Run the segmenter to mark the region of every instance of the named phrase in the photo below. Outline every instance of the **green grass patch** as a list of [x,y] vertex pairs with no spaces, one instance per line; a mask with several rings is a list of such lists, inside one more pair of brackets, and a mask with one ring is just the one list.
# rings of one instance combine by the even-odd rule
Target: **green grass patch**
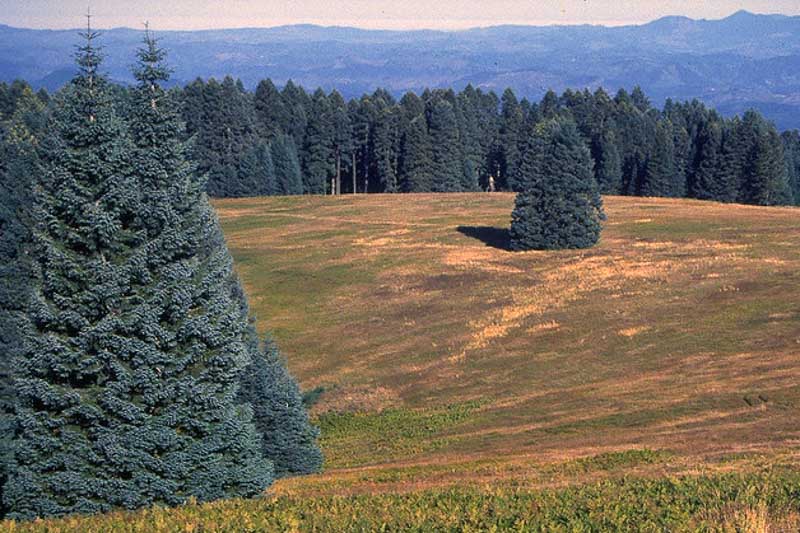
[[443,432],[469,419],[470,415],[481,405],[474,401],[455,404],[439,408],[414,410],[401,408],[390,409],[377,413],[325,413],[318,418],[317,423],[321,430],[320,442],[326,456],[326,466],[332,468],[375,463],[412,457],[418,454],[434,450],[446,442]]
[[648,449],[634,449],[618,452],[612,452],[600,454],[571,461],[559,465],[558,470],[567,473],[594,472],[595,471],[610,471],[619,469],[651,464],[661,463],[671,457],[670,453],[663,451],[656,451]]

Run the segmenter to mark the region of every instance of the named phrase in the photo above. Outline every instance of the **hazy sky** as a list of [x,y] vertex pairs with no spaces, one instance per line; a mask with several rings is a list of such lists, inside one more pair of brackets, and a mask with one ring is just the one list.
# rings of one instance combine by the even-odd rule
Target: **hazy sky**
[[103,28],[123,26],[138,27],[147,19],[157,29],[188,29],[242,27],[260,27],[301,23],[395,29],[423,28],[452,29],[508,23],[521,24],[567,24],[584,23],[614,25],[646,22],[665,15],[685,15],[694,18],[721,18],[741,9],[762,13],[777,13],[800,15],[800,0],[754,0],[748,1],[708,0],[460,0],[170,0],[0,0],[0,23],[23,27],[44,28],[73,28],[82,25],[82,16],[90,3],[96,27]]

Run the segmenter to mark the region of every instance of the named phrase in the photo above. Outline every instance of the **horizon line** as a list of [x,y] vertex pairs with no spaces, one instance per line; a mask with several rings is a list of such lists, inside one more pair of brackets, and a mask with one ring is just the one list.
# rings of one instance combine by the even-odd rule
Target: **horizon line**
[[[666,19],[675,18],[701,22],[709,22],[722,21],[743,14],[758,17],[798,18],[800,15],[791,15],[780,13],[759,13],[741,9],[721,18],[694,18],[684,15],[665,15],[651,20],[631,21],[620,21],[610,20],[598,22],[586,22],[542,21],[534,23],[494,21],[484,24],[473,21],[462,27],[443,28],[418,26],[398,27],[366,26],[349,24],[342,21],[334,21],[326,23],[321,21],[291,22],[260,26],[244,25],[213,28],[201,27],[189,29],[174,28],[154,29],[158,32],[197,32],[247,30],[266,30],[307,26],[324,29],[351,29],[365,31],[388,32],[432,32],[451,33],[507,27],[541,28],[550,27],[580,27],[585,26],[611,28],[640,27]],[[21,30],[44,31],[84,31],[83,27],[24,27],[0,22],[0,26]],[[105,31],[121,30],[140,31],[139,28],[124,25],[107,27],[92,26],[98,30]]]

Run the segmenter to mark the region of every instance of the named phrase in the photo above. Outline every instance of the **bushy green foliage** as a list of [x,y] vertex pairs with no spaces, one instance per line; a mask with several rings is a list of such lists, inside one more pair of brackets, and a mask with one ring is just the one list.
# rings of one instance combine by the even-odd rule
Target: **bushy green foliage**
[[25,84],[16,81],[7,92],[3,119],[0,123],[0,517],[7,511],[2,503],[2,488],[8,476],[8,469],[12,459],[12,441],[15,431],[15,425],[13,420],[14,402],[11,361],[20,347],[19,323],[27,301],[31,287],[29,264],[23,249],[30,240],[29,225],[33,178],[39,171],[38,145],[44,128],[45,102]]
[[565,119],[553,119],[540,127],[531,140],[523,157],[517,182],[520,191],[517,196],[510,231],[511,247],[516,250],[582,248],[593,246],[599,238],[604,214],[597,184],[595,180],[589,151],[579,134],[573,121]]
[[[190,133],[197,134],[197,158],[201,170],[210,172],[209,192],[215,196],[262,195],[256,187],[241,187],[253,165],[236,165],[253,144],[274,142],[281,134],[294,138],[303,168],[304,192],[447,192],[486,189],[491,175],[498,190],[520,191],[518,178],[528,140],[543,122],[559,117],[571,117],[591,152],[596,180],[603,194],[691,197],[719,201],[763,204],[792,203],[795,197],[793,153],[771,125],[754,111],[727,120],[698,102],[678,103],[668,100],[662,110],[655,109],[640,87],[619,91],[613,99],[604,91],[566,91],[560,96],[549,90],[539,103],[518,98],[510,88],[498,95],[468,86],[458,93],[448,89],[424,90],[421,94],[407,93],[398,102],[382,88],[346,103],[338,92],[326,93],[319,89],[311,96],[290,81],[280,92],[269,79],[260,83],[252,97],[244,93],[239,83],[227,79],[223,83],[195,81],[183,88],[185,118]],[[223,100],[232,102],[225,114],[212,112]],[[751,161],[761,153],[763,158],[757,168]],[[781,177],[775,169],[783,165],[787,169]],[[254,126],[245,116],[249,113],[255,117]]]
[[260,457],[258,436],[250,420],[250,410],[235,401],[240,373],[250,360],[245,341],[246,325],[228,287],[233,265],[214,214],[203,192],[204,184],[187,160],[175,109],[160,85],[166,78],[162,53],[150,39],[139,55],[138,86],[132,93],[130,128],[117,116],[107,81],[97,73],[101,58],[90,30],[79,56],[80,74],[59,97],[48,140],[48,161],[34,194],[32,242],[28,252],[37,286],[21,322],[22,340],[14,365],[17,434],[14,441],[14,461],[3,499],[17,518],[106,511],[114,507],[134,508],[155,503],[174,505],[193,497],[202,500],[259,494],[272,479],[271,464]]
[[252,361],[243,373],[239,395],[241,403],[249,403],[252,407],[255,426],[261,436],[261,447],[263,456],[274,464],[275,474],[279,477],[308,474],[319,471],[322,466],[323,458],[317,442],[319,431],[310,422],[303,401],[303,397],[297,383],[287,369],[286,363],[274,341],[267,337],[262,352],[253,354]]

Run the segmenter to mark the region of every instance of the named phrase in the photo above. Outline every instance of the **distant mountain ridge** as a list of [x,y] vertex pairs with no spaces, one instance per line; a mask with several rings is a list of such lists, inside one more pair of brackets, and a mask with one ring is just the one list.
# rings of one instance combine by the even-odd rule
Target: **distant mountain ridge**
[[[781,129],[800,128],[800,16],[758,15],[741,11],[721,20],[696,20],[675,15],[641,25],[614,27],[584,25],[570,26],[498,26],[458,31],[417,30],[401,31],[301,25],[266,28],[157,32],[168,51],[176,82],[184,83],[193,79],[233,75],[252,88],[261,79],[268,77],[280,85],[291,79],[309,89],[321,86],[329,90],[335,88],[349,98],[382,87],[396,93],[428,87],[452,87],[459,89],[468,83],[489,90],[500,91],[509,85],[522,95],[537,99],[549,88],[556,90],[604,87],[611,92],[639,84],[658,104],[668,97],[679,100],[697,98],[729,115],[754,107],[776,122]],[[35,85],[55,89],[73,76],[72,55],[77,30],[32,30],[0,25],[0,81],[22,77]],[[102,31],[109,77],[121,82],[131,82],[129,68],[141,37],[141,30],[119,28]]]

